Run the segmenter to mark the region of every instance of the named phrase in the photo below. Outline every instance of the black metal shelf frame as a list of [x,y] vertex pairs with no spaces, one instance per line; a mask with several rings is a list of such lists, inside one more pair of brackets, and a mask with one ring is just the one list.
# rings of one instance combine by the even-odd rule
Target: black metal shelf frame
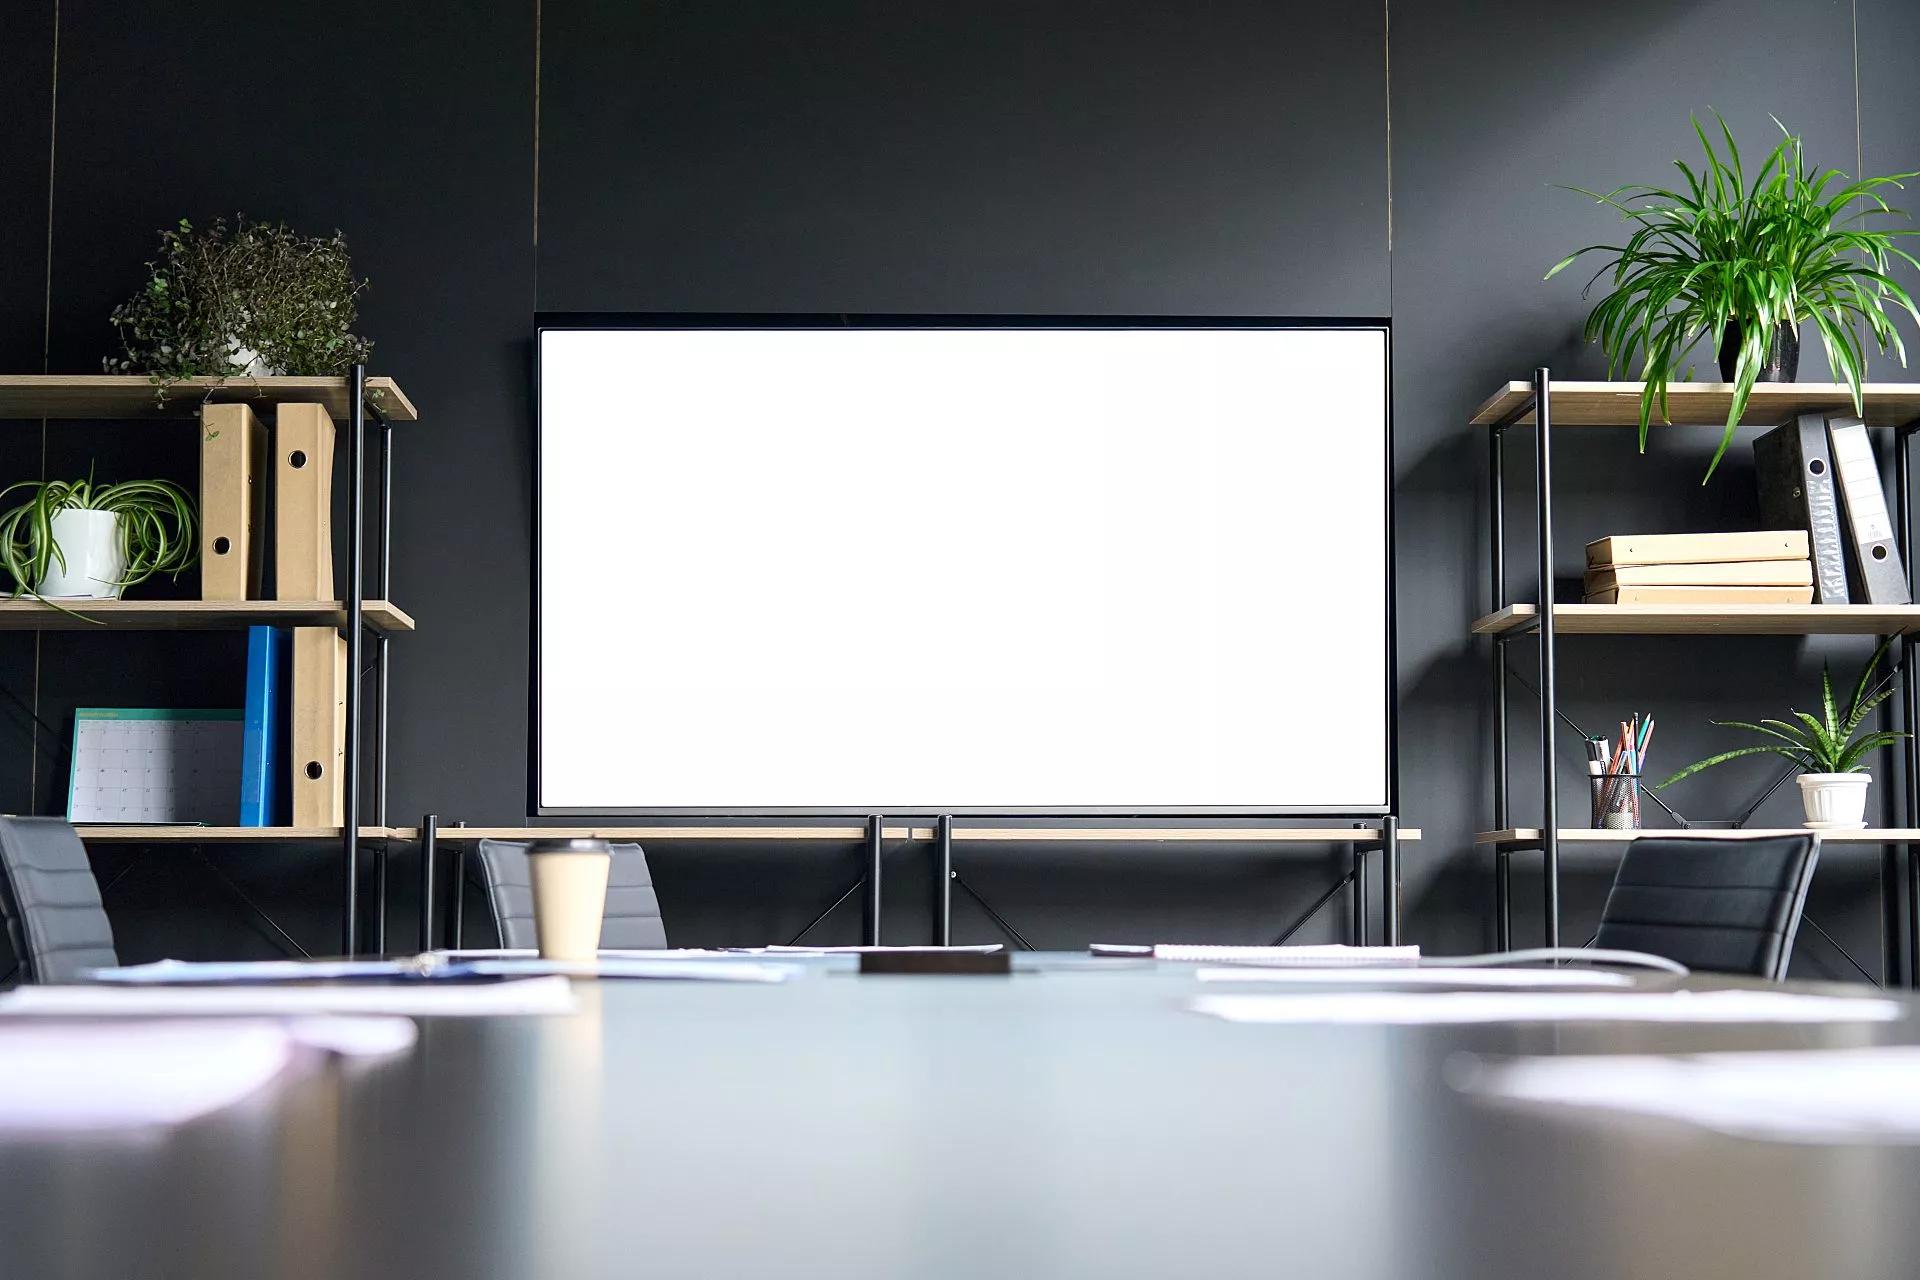
[[[1538,648],[1539,756],[1541,807],[1538,847],[1543,863],[1544,943],[1560,946],[1558,781],[1556,766],[1556,721],[1562,718],[1557,697],[1552,496],[1551,375],[1548,367],[1538,367],[1528,396],[1489,429],[1490,581],[1493,613],[1514,603],[1507,589],[1505,510],[1505,436],[1534,414],[1537,601],[1535,636]],[[1908,840],[1881,846],[1882,982],[1891,987],[1920,981],[1920,846]],[[1494,701],[1491,739],[1494,758],[1493,829],[1516,828],[1511,814],[1508,728],[1508,645],[1519,633],[1500,631],[1493,638],[1491,659]],[[1893,427],[1893,458],[1899,540],[1911,594],[1915,594],[1914,509],[1911,497],[1910,445],[1920,420]],[[1503,951],[1511,947],[1511,853],[1529,850],[1530,844],[1495,844],[1496,946]],[[1899,637],[1902,727],[1920,732],[1920,681],[1915,680],[1916,637],[1909,631]],[[1900,823],[1906,829],[1920,822],[1920,735],[1905,738]],[[1902,892],[1901,846],[1907,851]]]

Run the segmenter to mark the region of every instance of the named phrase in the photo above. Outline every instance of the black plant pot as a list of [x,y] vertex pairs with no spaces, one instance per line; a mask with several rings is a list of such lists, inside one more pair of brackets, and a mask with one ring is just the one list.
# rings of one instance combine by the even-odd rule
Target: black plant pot
[[[1776,327],[1764,359],[1757,375],[1757,381],[1763,383],[1796,381],[1800,348],[1799,335],[1796,326],[1783,322]],[[1718,362],[1723,381],[1735,382],[1740,348],[1740,331],[1730,324],[1723,331],[1723,338],[1718,353]]]

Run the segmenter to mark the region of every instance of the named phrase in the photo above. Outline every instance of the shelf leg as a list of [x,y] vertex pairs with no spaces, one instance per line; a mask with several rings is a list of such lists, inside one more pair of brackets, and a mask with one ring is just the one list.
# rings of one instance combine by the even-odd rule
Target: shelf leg
[[419,950],[424,953],[433,949],[435,878],[437,856],[437,815],[429,813],[421,819],[419,850],[420,863],[419,872]]
[[1368,914],[1367,910],[1369,893],[1368,876],[1368,848],[1357,843],[1351,850],[1353,875],[1352,912],[1351,930],[1354,946],[1369,946]]
[[361,665],[364,657],[362,568],[364,548],[365,366],[356,363],[351,370],[349,393],[349,550],[347,576],[346,638],[348,647],[345,698],[345,733],[342,774],[343,954],[356,955],[358,943],[357,867],[359,848],[360,801]]
[[[1905,828],[1920,824],[1920,735],[1920,700],[1920,684],[1915,677],[1916,644],[1911,632],[1903,633],[1899,641],[1902,727],[1909,735],[1903,742],[1903,801],[1899,824]],[[1899,534],[1910,599],[1920,599],[1916,589],[1914,518],[1911,484],[1911,441],[1914,431],[1914,423],[1895,428],[1893,444]],[[1920,986],[1920,925],[1914,893],[1912,851],[1909,851],[1905,960],[1907,986]]]
[[1397,815],[1389,814],[1384,818],[1382,826],[1382,885],[1384,941],[1386,946],[1399,946],[1401,941],[1401,933],[1399,821]]
[[952,897],[953,863],[952,855],[953,821],[951,815],[942,815],[937,820],[934,876],[935,943],[942,947],[952,945]]
[[868,820],[867,846],[868,860],[865,903],[866,911],[865,929],[867,946],[881,946],[882,876],[883,850],[883,815],[871,815]]
[[1511,872],[1510,851],[1504,846],[1497,846],[1495,852],[1495,888],[1496,950],[1502,952],[1512,950],[1511,919]]
[[1892,988],[1903,985],[1901,958],[1903,933],[1902,918],[1903,897],[1898,847],[1889,845],[1882,847],[1880,883],[1883,943],[1882,968],[1882,986]]
[[1536,368],[1534,383],[1538,541],[1538,632],[1540,663],[1540,748],[1542,796],[1542,843],[1544,879],[1544,942],[1550,948],[1560,945],[1557,775],[1555,742],[1557,709],[1555,659],[1554,580],[1552,516],[1550,369]]

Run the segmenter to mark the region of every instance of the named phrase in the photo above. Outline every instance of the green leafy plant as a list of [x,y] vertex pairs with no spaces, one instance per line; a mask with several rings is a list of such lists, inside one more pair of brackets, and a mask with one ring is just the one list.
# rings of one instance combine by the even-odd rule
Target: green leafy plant
[[16,581],[16,593],[37,596],[37,585],[55,562],[64,570],[67,562],[53,535],[52,518],[63,510],[92,510],[117,514],[127,565],[118,586],[134,586],[161,572],[176,576],[197,562],[199,551],[193,500],[181,487],[163,480],[128,481],[99,487],[90,477],[84,480],[22,481],[0,490],[0,504],[17,491],[26,495],[14,505],[0,510],[0,566]]
[[1716,725],[1743,730],[1766,737],[1772,741],[1727,751],[1690,764],[1657,785],[1663,788],[1708,768],[1745,756],[1767,753],[1784,757],[1808,773],[1847,773],[1861,770],[1864,757],[1909,735],[1893,731],[1860,732],[1866,716],[1890,696],[1895,682],[1891,672],[1876,682],[1872,678],[1893,640],[1885,639],[1863,668],[1844,713],[1836,702],[1830,669],[1823,663],[1821,716],[1795,710],[1788,711],[1792,720],[1765,719],[1758,722],[1714,721]]
[[1802,139],[1775,120],[1783,135],[1749,183],[1731,129],[1716,113],[1725,150],[1724,159],[1696,117],[1692,123],[1706,155],[1700,172],[1677,160],[1686,191],[1632,184],[1603,193],[1568,187],[1618,212],[1634,228],[1623,245],[1590,245],[1563,259],[1547,273],[1548,280],[1589,252],[1612,255],[1582,292],[1611,271],[1611,289],[1592,309],[1584,332],[1606,352],[1610,378],[1636,369],[1643,383],[1639,427],[1642,452],[1655,408],[1667,417],[1669,382],[1692,374],[1686,357],[1703,337],[1717,344],[1729,329],[1740,336],[1733,394],[1724,433],[1706,474],[1709,479],[1731,442],[1776,330],[1810,319],[1818,330],[1832,376],[1847,383],[1861,413],[1865,334],[1905,363],[1905,347],[1886,312],[1890,304],[1920,322],[1920,308],[1887,271],[1895,258],[1920,267],[1893,239],[1916,231],[1863,226],[1868,218],[1907,216],[1888,205],[1879,192],[1918,175],[1905,173],[1853,181],[1836,168],[1817,173],[1805,162]]
[[146,372],[161,391],[175,381],[200,376],[228,377],[265,372],[304,375],[336,375],[367,359],[373,344],[352,332],[357,320],[357,299],[368,283],[354,277],[344,237],[337,231],[328,238],[302,237],[280,223],[251,222],[240,216],[231,228],[223,218],[197,231],[187,220],[161,233],[159,252],[140,291],[114,310],[110,318],[121,338],[124,353],[104,360],[107,372]]

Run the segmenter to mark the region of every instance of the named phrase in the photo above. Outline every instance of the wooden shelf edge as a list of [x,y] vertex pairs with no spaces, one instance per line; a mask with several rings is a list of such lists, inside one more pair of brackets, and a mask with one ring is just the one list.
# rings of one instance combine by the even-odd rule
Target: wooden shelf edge
[[[1557,634],[1671,635],[1676,634],[1725,635],[1904,634],[1920,630],[1920,605],[1766,605],[1740,604],[1676,606],[1653,605],[1615,605],[1559,603],[1553,606]],[[1530,633],[1537,628],[1537,607],[1532,604],[1513,604],[1473,620],[1471,634],[1497,636]]]
[[[228,629],[258,624],[344,626],[347,612],[342,601],[251,600],[247,601],[180,600],[62,601],[63,609],[28,597],[0,598],[0,630],[43,631]],[[404,610],[388,600],[364,600],[362,613],[368,627],[381,634],[400,634],[415,631],[415,620]]]
[[[1594,844],[1622,844],[1645,838],[1675,837],[1709,839],[1744,839],[1809,834],[1807,827],[1751,829],[1686,829],[1664,828],[1633,831],[1613,831],[1584,828],[1563,828],[1557,833],[1561,843]],[[1818,832],[1823,842],[1873,844],[1920,844],[1920,828],[1868,828],[1849,830],[1829,830]],[[1540,828],[1508,828],[1475,833],[1475,846],[1530,845],[1541,840]]]
[[[1343,828],[1254,829],[1246,828],[1052,828],[1030,827],[999,828],[955,826],[954,842],[1267,843],[1369,843],[1379,840],[1378,831]],[[621,841],[726,840],[792,841],[797,840],[861,841],[867,837],[865,826],[756,827],[752,826],[549,826],[545,827],[446,827],[436,831],[440,843],[472,843],[487,839],[510,840],[592,838]],[[883,826],[882,837],[887,840],[930,841],[938,838],[935,827]],[[1419,842],[1421,830],[1403,827],[1398,836],[1404,842]]]
[[[1638,428],[1641,382],[1556,380],[1551,384],[1554,426]],[[1740,425],[1756,427],[1775,425],[1798,412],[1820,409],[1852,411],[1851,389],[1840,383],[1756,384]],[[1668,389],[1669,418],[1655,420],[1655,425],[1723,428],[1733,389],[1730,384],[1714,382],[1671,383]],[[1901,426],[1920,419],[1920,383],[1869,383],[1862,385],[1867,422],[1877,426]],[[1511,381],[1501,385],[1478,406],[1468,421],[1471,427],[1489,427],[1504,420],[1532,396],[1531,381]],[[1531,426],[1534,420],[1530,410],[1517,424]]]
[[[0,420],[62,419],[143,420],[158,418],[191,418],[204,402],[323,403],[335,417],[346,418],[349,405],[347,376],[286,376],[183,379],[160,390],[144,375],[0,375]],[[418,410],[392,377],[370,376],[366,381],[370,402],[388,422],[418,422]]]
[[[169,844],[328,843],[340,840],[343,830],[338,827],[303,828],[79,823],[74,827],[84,842],[132,844]],[[409,842],[417,837],[417,829],[402,827],[361,826],[360,839],[377,842]]]

